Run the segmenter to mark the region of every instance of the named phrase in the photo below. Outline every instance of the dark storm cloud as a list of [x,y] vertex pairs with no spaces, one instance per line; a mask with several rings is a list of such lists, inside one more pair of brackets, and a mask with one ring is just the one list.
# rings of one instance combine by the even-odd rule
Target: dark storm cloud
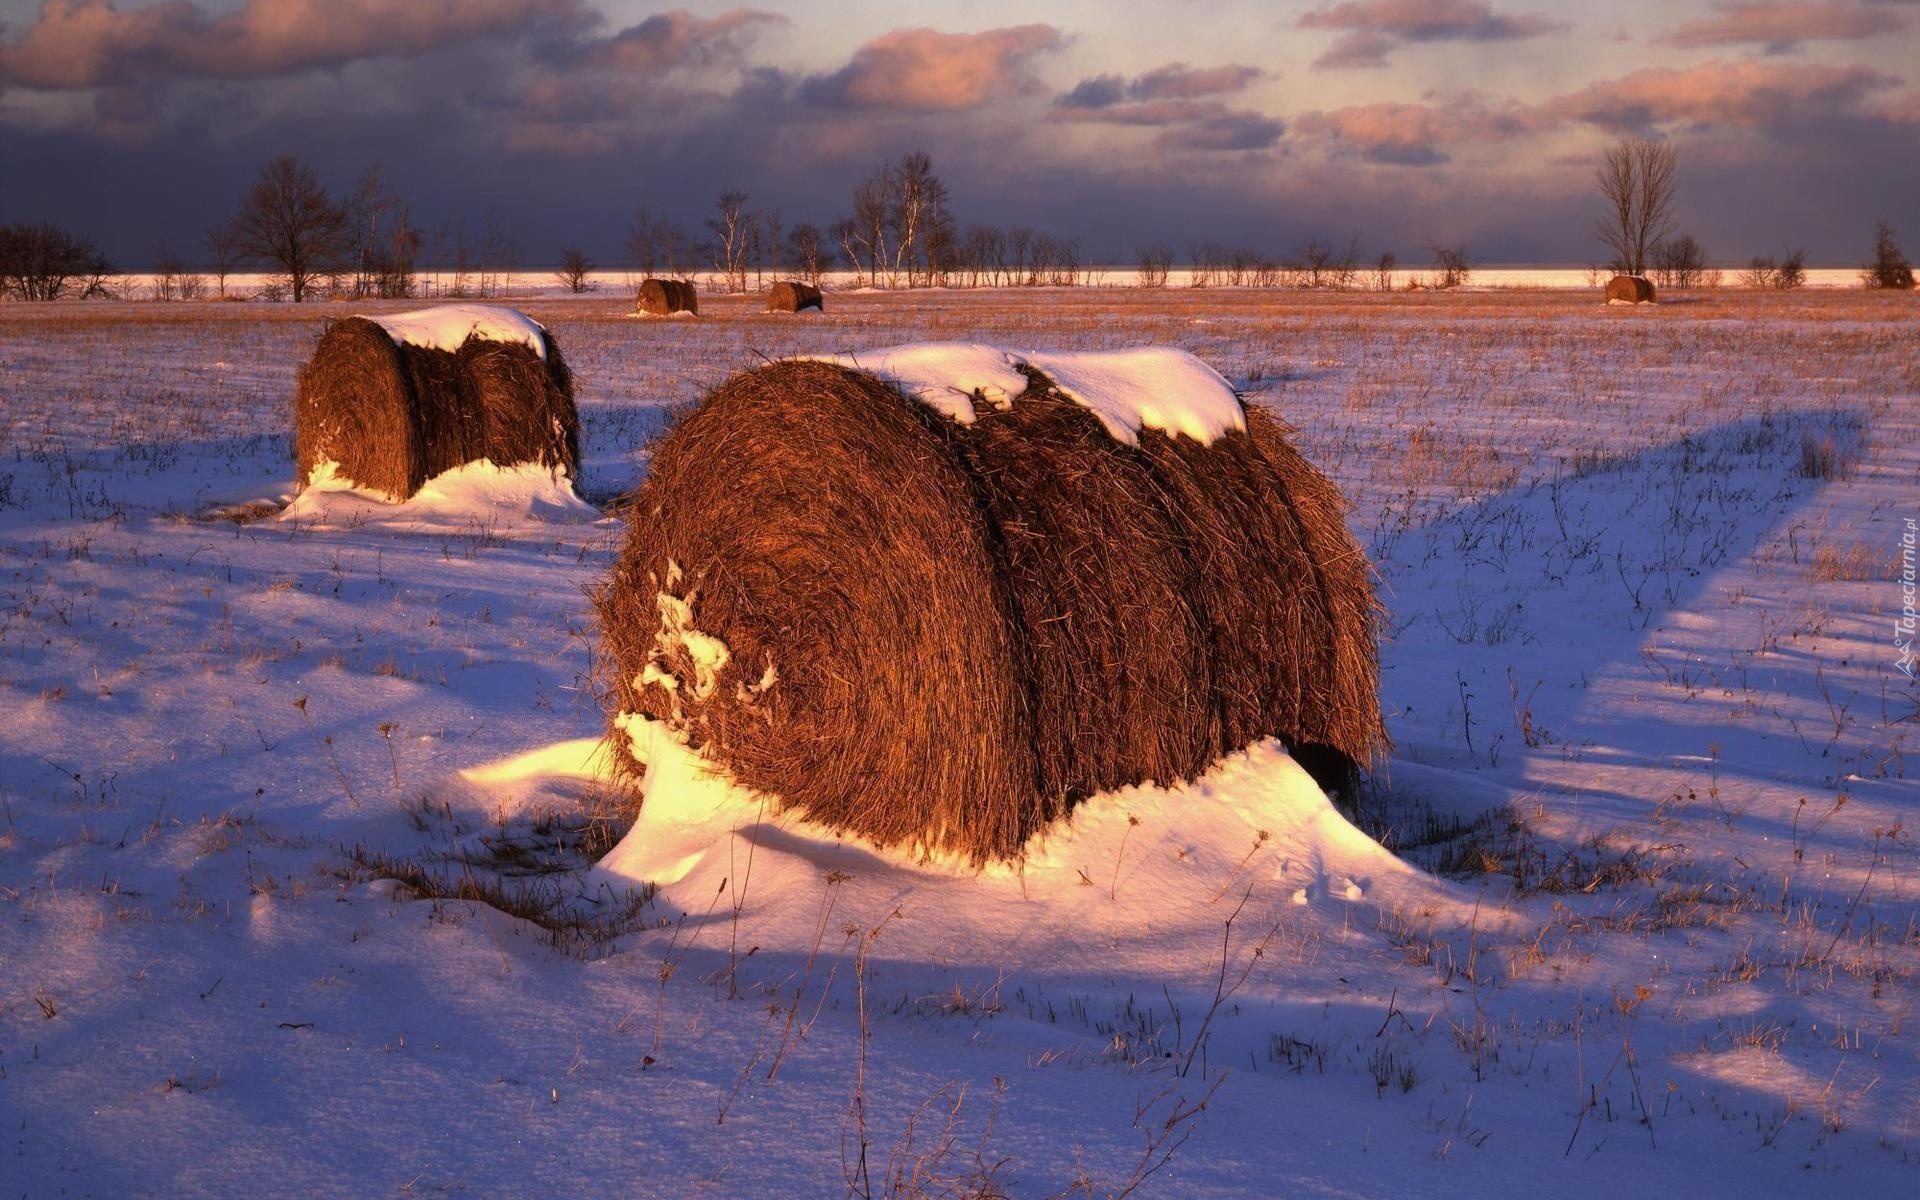
[[[1123,260],[1137,244],[1201,238],[1283,253],[1304,237],[1367,232],[1370,248],[1413,256],[1426,241],[1466,242],[1479,260],[1574,259],[1589,253],[1591,155],[1614,133],[1655,133],[1680,143],[1689,229],[1726,257],[1804,244],[1818,257],[1851,256],[1862,223],[1920,190],[1920,91],[1864,66],[1762,59],[1580,74],[1554,94],[1513,97],[1428,93],[1417,101],[1368,100],[1328,110],[1268,111],[1255,67],[1180,64],[1055,79],[1071,32],[1047,23],[958,33],[911,29],[865,34],[836,60],[799,62],[782,55],[786,18],[758,10],[663,12],[617,29],[582,0],[481,0],[432,36],[317,40],[292,48],[258,31],[231,63],[212,68],[165,36],[129,37],[121,10],[99,3],[50,7],[63,37],[101,27],[65,44],[22,24],[0,35],[7,54],[38,37],[43,85],[0,77],[0,220],[55,218],[97,236],[124,265],[147,264],[160,244],[190,258],[266,159],[291,151],[340,192],[374,162],[443,247],[464,220],[471,241],[490,218],[519,242],[518,262],[536,268],[569,243],[616,267],[625,220],[642,204],[697,233],[718,191],[738,186],[793,224],[845,216],[851,185],[881,160],[924,148],[949,186],[960,223],[1028,224],[1080,241],[1088,259]],[[1537,33],[1537,24],[1473,4],[1322,5],[1326,19],[1372,19],[1384,53],[1419,40],[1504,41]],[[286,19],[294,29],[320,0],[175,3],[147,22]],[[103,64],[121,72],[110,86],[78,87]]]
[[168,0],[143,8],[120,9],[109,0],[46,0],[37,19],[16,39],[0,45],[0,82],[37,89],[80,89],[150,77],[196,79],[262,79],[307,69],[328,68],[373,56],[409,56],[473,40],[541,32],[568,33],[589,29],[601,18],[584,0],[250,0],[239,9],[215,15],[190,0]]
[[1198,69],[1176,61],[1128,79],[1119,75],[1090,76],[1054,100],[1053,120],[1072,123],[1164,128],[1167,132],[1157,143],[1163,148],[1216,152],[1266,149],[1276,144],[1285,132],[1285,123],[1259,112],[1233,109],[1210,97],[1242,91],[1266,74],[1261,68],[1234,64]]
[[1131,79],[1115,74],[1100,75],[1085,79],[1055,100],[1063,108],[1097,109],[1110,107],[1129,101],[1187,100],[1242,91],[1266,73],[1260,68],[1237,64],[1229,64],[1208,68],[1195,68],[1176,62],[1159,67]]
[[1401,42],[1491,42],[1528,39],[1567,29],[1567,23],[1536,13],[1506,14],[1494,12],[1485,0],[1347,0],[1302,15],[1295,24],[1300,29],[1344,31],[1342,36],[1312,64],[1317,69],[1377,68],[1387,65],[1389,53]]

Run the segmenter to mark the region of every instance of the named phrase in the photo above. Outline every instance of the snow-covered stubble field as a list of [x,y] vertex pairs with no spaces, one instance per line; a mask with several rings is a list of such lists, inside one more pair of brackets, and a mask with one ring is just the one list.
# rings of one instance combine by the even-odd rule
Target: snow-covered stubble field
[[[1091,290],[830,296],[825,317],[774,317],[713,297],[698,320],[631,321],[616,298],[530,300],[577,372],[590,497],[604,503],[645,477],[645,441],[706,387],[765,358],[947,338],[1051,349],[1167,343],[1191,350],[1294,425],[1302,449],[1346,490],[1385,598],[1384,699],[1395,750],[1354,830],[1267,745],[1185,788],[1099,796],[1016,870],[971,875],[783,827],[675,827],[730,885],[704,900],[590,867],[632,821],[633,798],[595,775],[592,588],[621,534],[617,519],[462,489],[394,511],[342,503],[287,516],[292,379],[331,309],[239,304],[0,306],[0,1193],[25,1196],[189,1194],[1286,1196],[1704,1194],[1906,1196],[1920,1188],[1920,930],[1915,683],[1898,668],[1902,538],[1920,514],[1920,308],[1911,296],[1713,292],[1646,309],[1603,308],[1589,293],[1509,292],[1377,296]],[[660,847],[627,842],[617,860],[647,863]]]

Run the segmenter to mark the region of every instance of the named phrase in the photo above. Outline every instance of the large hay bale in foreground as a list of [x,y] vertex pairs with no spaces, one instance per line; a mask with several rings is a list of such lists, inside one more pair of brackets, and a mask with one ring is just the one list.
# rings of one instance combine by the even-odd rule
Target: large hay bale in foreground
[[824,311],[823,295],[819,288],[795,281],[782,281],[774,284],[770,290],[766,311],[788,312],[793,313],[808,309]]
[[637,293],[637,311],[648,314],[665,316],[683,312],[698,315],[697,292],[690,281],[650,278],[643,281]]
[[1605,295],[1607,303],[1655,303],[1655,289],[1651,281],[1644,277],[1632,275],[1616,275],[1606,284]]
[[[521,324],[539,332],[540,347],[484,335],[481,325],[452,345],[404,339],[373,318],[353,317],[331,322],[300,372],[295,399],[295,455],[299,485],[304,486],[319,463],[331,461],[354,484],[401,500],[412,496],[428,480],[448,470],[486,458],[501,467],[535,463],[578,480],[579,428],[570,372],[550,334],[513,313]],[[397,319],[427,318],[434,310]]]
[[1382,746],[1369,568],[1347,531],[1338,492],[1286,444],[1280,425],[1260,412],[1210,444],[1145,428],[1130,447],[1038,369],[1022,364],[1027,387],[1012,404],[962,425],[861,371],[823,362],[780,362],[732,378],[659,443],[648,479],[630,512],[628,539],[598,600],[613,708],[661,720],[739,782],[802,809],[813,819],[878,841],[960,853],[977,861],[1017,854],[1029,836],[1089,794],[1147,780],[1165,784],[1199,774],[1219,755],[1276,734],[1341,783]]

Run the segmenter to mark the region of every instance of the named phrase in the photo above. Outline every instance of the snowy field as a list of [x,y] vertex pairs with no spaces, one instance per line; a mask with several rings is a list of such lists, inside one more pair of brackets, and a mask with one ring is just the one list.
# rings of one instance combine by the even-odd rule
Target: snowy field
[[686,784],[624,841],[635,799],[604,779],[590,590],[607,569],[620,522],[513,477],[453,478],[401,509],[314,495],[288,511],[292,379],[335,305],[0,304],[0,1194],[27,1196],[1492,1196],[1920,1194],[1920,864],[1905,754],[1920,751],[1912,658],[1897,647],[1920,494],[1920,299],[1855,291],[1703,292],[1629,310],[1574,290],[1377,294],[1078,289],[828,296],[825,315],[777,316],[704,295],[699,319],[629,319],[619,293],[527,300],[576,371],[588,499],[603,507],[645,477],[647,441],[704,388],[764,359],[944,339],[1062,350],[1165,344],[1188,349],[1297,428],[1299,446],[1346,490],[1388,608],[1382,681],[1393,754],[1351,823],[1272,745],[1255,746],[1189,786],[1097,796],[1015,870],[916,865]]

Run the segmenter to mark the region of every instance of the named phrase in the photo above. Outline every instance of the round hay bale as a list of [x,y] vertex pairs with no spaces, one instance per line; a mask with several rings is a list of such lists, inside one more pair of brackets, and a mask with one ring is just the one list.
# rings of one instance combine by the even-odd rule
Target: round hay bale
[[629,711],[662,721],[741,783],[803,809],[812,818],[884,843],[912,843],[981,860],[1015,855],[1034,832],[1090,794],[1148,780],[1165,784],[1200,774],[1215,757],[1270,735],[1282,737],[1327,788],[1349,783],[1385,742],[1378,709],[1374,595],[1365,558],[1347,531],[1339,492],[1288,445],[1281,425],[1261,410],[1210,444],[1145,428],[1129,447],[1031,365],[1019,366],[1028,386],[1011,405],[961,425],[865,373],[828,363],[781,362],[732,378],[662,439],[612,575],[597,597],[620,757],[634,769],[616,722]]
[[318,464],[330,461],[354,484],[404,501],[428,480],[448,470],[485,458],[502,467],[534,462],[578,480],[578,426],[571,375],[552,336],[544,335],[545,359],[527,345],[470,336],[454,351],[395,341],[379,323],[359,316],[330,322],[299,374],[295,399],[294,444],[298,482],[303,488]]
[[[657,448],[646,483],[630,510],[628,538],[597,600],[615,710],[661,719],[745,785],[798,806],[816,820],[890,844],[916,841],[986,856],[1013,854],[1041,819],[1022,657],[989,529],[976,504],[973,482],[947,446],[941,418],[867,375],[829,364],[785,362],[735,376],[678,423]],[[715,669],[713,637],[725,643],[725,670]]]
[[771,287],[766,311],[787,312],[791,313],[809,309],[824,311],[823,295],[817,287],[795,281],[779,281]]
[[648,278],[640,285],[636,300],[637,311],[653,315],[668,316],[679,312],[698,313],[697,295],[692,284],[688,281]]
[[1616,275],[1606,284],[1605,297],[1607,303],[1629,303],[1634,304],[1655,302],[1655,289],[1651,281],[1644,277],[1631,275]]

